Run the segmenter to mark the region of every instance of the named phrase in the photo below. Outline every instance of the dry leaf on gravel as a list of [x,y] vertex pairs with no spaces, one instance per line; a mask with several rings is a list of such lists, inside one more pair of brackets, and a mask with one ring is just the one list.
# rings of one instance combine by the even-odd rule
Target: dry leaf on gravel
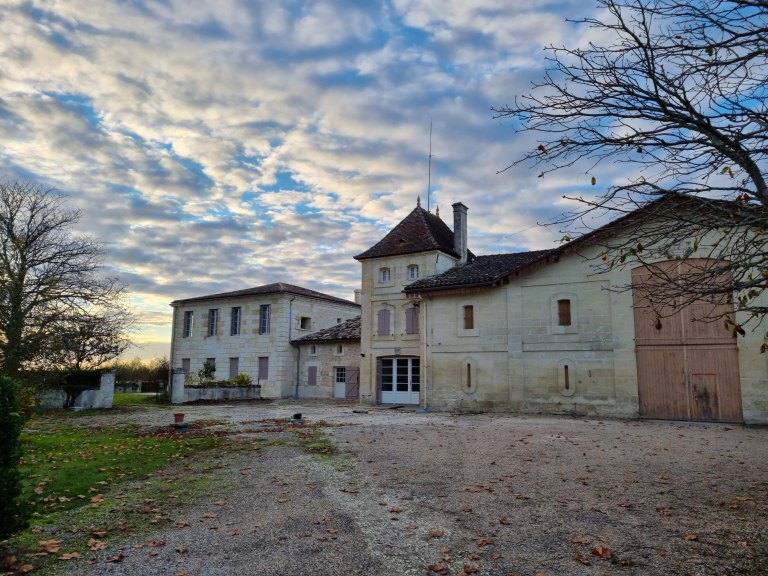
[[73,553],[67,553],[61,554],[63,555],[58,558],[61,560],[67,560],[76,559],[80,557],[80,554],[76,552],[71,552]]
[[698,541],[699,539],[698,535],[692,533],[688,533],[683,536],[684,540],[689,541]]
[[450,574],[450,568],[444,565],[437,563],[433,563],[427,567],[430,571],[438,574],[445,575]]
[[444,532],[443,530],[439,529],[431,529],[429,532],[429,536],[432,538],[439,538],[443,536]]
[[596,555],[602,558],[609,559],[613,557],[612,551],[607,547],[600,546],[592,549],[591,551],[593,555]]
[[491,539],[482,537],[476,540],[476,545],[479,547],[483,547],[491,545],[493,543]]

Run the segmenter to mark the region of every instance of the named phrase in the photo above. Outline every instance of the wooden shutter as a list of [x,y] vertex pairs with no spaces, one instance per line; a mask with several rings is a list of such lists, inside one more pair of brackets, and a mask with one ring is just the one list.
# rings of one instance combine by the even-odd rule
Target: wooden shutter
[[412,308],[407,308],[405,313],[406,321],[406,334],[419,334],[419,309],[414,307]]
[[467,305],[463,307],[464,311],[464,329],[474,329],[474,310],[472,305]]
[[307,385],[312,386],[317,386],[317,366],[309,366],[308,369]]
[[355,366],[346,366],[346,383],[345,398],[359,398],[359,367]]
[[258,376],[259,380],[268,380],[268,376],[269,358],[267,357],[259,357]]
[[563,326],[571,326],[571,301],[568,299],[561,299],[557,301],[558,307],[558,325]]
[[387,309],[380,309],[377,314],[377,334],[380,336],[386,336],[390,334],[390,311]]

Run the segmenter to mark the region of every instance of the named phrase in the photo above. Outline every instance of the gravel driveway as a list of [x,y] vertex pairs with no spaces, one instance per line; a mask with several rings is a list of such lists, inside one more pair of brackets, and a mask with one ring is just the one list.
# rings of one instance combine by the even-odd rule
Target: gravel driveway
[[[309,424],[325,420],[333,424],[323,429],[341,451],[329,458],[278,445],[254,452],[241,451],[222,456],[221,481],[228,488],[188,508],[173,510],[177,520],[145,538],[166,543],[157,549],[127,541],[95,555],[93,562],[67,565],[68,574],[181,575],[269,574],[275,576],[355,574],[375,575],[620,575],[768,574],[768,428],[696,423],[578,419],[562,417],[420,413],[410,409],[363,409],[351,404],[277,402],[262,404],[184,406],[187,421],[223,420],[234,441],[270,435],[253,431],[254,422],[283,420],[300,411]],[[169,407],[119,416],[146,426],[168,425],[176,408]],[[114,422],[114,415],[78,419],[84,423]],[[107,562],[117,551],[125,557],[119,562]]]

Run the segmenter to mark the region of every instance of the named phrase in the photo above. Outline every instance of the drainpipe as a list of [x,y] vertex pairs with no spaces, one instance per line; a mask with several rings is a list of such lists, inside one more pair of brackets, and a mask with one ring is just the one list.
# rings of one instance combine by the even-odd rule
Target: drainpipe
[[289,342],[292,346],[296,348],[296,366],[295,389],[295,394],[294,398],[298,400],[299,396],[299,389],[300,367],[300,347],[292,342],[292,336],[293,317],[292,312],[292,304],[295,299],[295,296],[290,298],[289,303]]
[[423,309],[424,323],[423,349],[424,367],[424,404],[423,408],[426,412],[428,408],[428,374],[429,374],[427,357],[428,349],[428,345],[427,341],[428,337],[428,321],[427,310],[428,308],[426,300],[420,297],[420,300],[423,305],[421,308]]

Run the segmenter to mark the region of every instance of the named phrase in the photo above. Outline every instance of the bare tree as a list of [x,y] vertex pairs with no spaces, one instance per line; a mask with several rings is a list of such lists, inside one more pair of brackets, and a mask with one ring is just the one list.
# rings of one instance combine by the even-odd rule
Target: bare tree
[[[518,130],[534,132],[540,140],[509,167],[522,164],[537,166],[540,178],[560,169],[583,170],[594,187],[598,185],[605,162],[626,163],[635,177],[592,195],[575,197],[582,207],[556,221],[567,228],[565,240],[590,229],[585,223],[613,214],[629,229],[643,221],[644,242],[627,234],[624,241],[605,241],[605,252],[596,264],[599,269],[623,265],[628,257],[646,263],[662,260],[686,246],[684,255],[702,259],[702,264],[672,274],[667,268],[650,266],[657,280],[652,296],[660,305],[680,305],[704,298],[721,303],[733,297],[737,308],[760,322],[768,310],[762,295],[768,275],[768,188],[765,177],[768,137],[768,0],[597,0],[604,16],[577,21],[592,28],[593,36],[606,41],[581,47],[548,47],[547,70],[531,93],[495,110],[497,117],[514,119]],[[744,330],[729,317],[734,331]]]
[[131,346],[131,334],[136,322],[135,317],[121,301],[110,305],[108,309],[101,307],[97,310],[90,310],[65,316],[53,323],[45,342],[39,363],[41,367],[56,369],[69,369],[78,370],[88,368],[97,368],[118,357]]
[[[90,324],[98,323],[97,318],[105,311],[116,310],[115,303],[120,302],[125,292],[124,286],[116,279],[99,276],[103,250],[96,240],[88,236],[75,234],[71,229],[79,220],[80,212],[65,208],[63,197],[54,191],[32,183],[0,182],[0,374],[15,376],[24,368],[39,365],[45,356],[52,354],[52,343],[68,344],[64,331],[78,325],[84,329]],[[123,337],[119,334],[117,348]],[[115,333],[106,336],[111,339]]]

